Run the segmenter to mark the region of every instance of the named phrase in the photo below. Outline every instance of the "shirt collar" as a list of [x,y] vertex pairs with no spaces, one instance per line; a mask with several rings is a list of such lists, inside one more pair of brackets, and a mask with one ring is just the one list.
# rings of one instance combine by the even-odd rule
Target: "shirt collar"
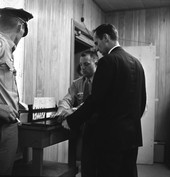
[[15,49],[16,49],[16,47],[15,43],[11,40],[9,36],[1,32],[0,33],[7,41],[10,47],[12,53]]
[[90,80],[91,84],[93,81],[94,76],[93,76],[90,78],[84,77],[84,81],[89,80]]
[[120,46],[118,43],[117,45],[111,48],[108,53],[109,55],[112,51],[112,50],[116,49],[115,48]]

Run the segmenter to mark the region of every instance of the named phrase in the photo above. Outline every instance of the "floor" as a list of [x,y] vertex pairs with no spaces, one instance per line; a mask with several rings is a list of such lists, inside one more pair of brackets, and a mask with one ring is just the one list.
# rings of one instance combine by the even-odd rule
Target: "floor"
[[[170,169],[168,168],[163,164],[155,163],[157,164],[149,165],[138,165],[138,177],[170,177]],[[75,176],[77,177],[81,177],[81,174],[80,173]]]
[[138,165],[138,177],[170,177],[170,169],[168,168],[163,164],[155,163],[157,164],[151,165]]
[[[138,177],[170,177],[170,167],[168,167],[162,163],[155,163],[152,165],[138,165]],[[63,167],[60,165],[59,167],[59,164],[51,164],[48,162],[46,166],[49,167],[50,165],[50,168],[43,171],[47,172],[42,176],[47,177],[58,177]],[[13,175],[16,176],[24,176],[30,176],[32,175],[29,175],[29,171],[32,173],[31,170],[30,171],[28,167],[30,166],[25,167],[25,165],[23,165],[22,161],[17,161],[19,162],[15,163]],[[81,174],[79,173],[75,176],[77,177],[81,177]],[[77,164],[78,166],[80,165],[78,164]]]

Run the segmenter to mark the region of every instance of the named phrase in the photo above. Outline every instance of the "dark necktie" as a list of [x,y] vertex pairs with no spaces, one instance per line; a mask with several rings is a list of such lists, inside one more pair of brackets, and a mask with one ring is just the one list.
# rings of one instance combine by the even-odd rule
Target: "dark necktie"
[[90,79],[87,79],[87,77],[85,83],[84,88],[83,97],[83,101],[85,101],[87,97],[91,94],[91,83]]

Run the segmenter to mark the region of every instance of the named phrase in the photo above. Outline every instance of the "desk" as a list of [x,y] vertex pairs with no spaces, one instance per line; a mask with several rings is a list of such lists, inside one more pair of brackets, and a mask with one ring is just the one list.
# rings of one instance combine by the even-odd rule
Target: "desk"
[[24,125],[20,126],[19,127],[19,143],[21,147],[23,150],[23,159],[26,164],[28,161],[28,147],[32,147],[32,153],[31,176],[42,176],[43,174],[43,148],[59,143],[66,140],[69,140],[68,159],[68,167],[66,172],[65,173],[66,175],[62,174],[62,177],[67,176],[71,177],[75,177],[77,172],[76,167],[76,156],[75,139],[72,133],[69,131],[63,128],[59,125],[51,126],[40,126]]

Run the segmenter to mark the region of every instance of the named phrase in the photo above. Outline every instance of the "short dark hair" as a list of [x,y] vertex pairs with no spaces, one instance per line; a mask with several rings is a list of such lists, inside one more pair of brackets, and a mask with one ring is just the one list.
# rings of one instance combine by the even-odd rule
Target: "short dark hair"
[[99,39],[103,39],[103,35],[106,34],[108,34],[111,38],[113,40],[118,40],[118,31],[114,25],[110,24],[103,24],[97,27],[97,28],[93,30],[93,33],[97,33],[96,34]]
[[90,55],[90,56],[93,60],[97,62],[99,58],[97,54],[97,51],[89,50],[87,50],[81,53],[81,57],[86,57],[84,56]]
[[16,28],[18,25],[18,19],[15,17],[9,16],[2,14],[0,14],[0,27],[5,30],[12,29]]
[[16,28],[18,24],[18,22],[19,22],[24,24],[25,32],[24,31],[23,37],[25,37],[27,35],[28,31],[27,23],[31,18],[32,20],[33,16],[32,14],[28,12],[23,9],[18,9],[10,7],[5,7],[7,8],[0,8],[0,27],[2,31],[12,30]]

